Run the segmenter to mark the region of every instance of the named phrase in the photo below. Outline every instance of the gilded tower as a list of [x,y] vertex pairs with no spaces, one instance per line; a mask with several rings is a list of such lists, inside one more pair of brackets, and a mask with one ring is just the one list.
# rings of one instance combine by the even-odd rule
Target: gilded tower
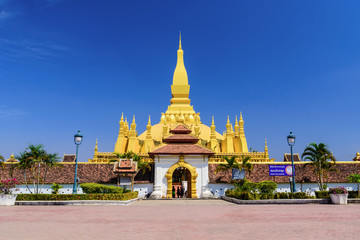
[[[227,116],[226,129],[223,135],[217,133],[213,116],[212,122],[210,127],[202,123],[200,117],[200,113],[196,113],[190,103],[191,101],[189,97],[190,87],[187,73],[184,62],[184,52],[182,48],[181,35],[179,41],[179,47],[177,51],[177,61],[172,80],[170,104],[165,113],[161,113],[160,122],[157,124],[151,125],[150,115],[146,129],[142,134],[138,135],[134,116],[129,130],[127,119],[122,113],[119,123],[119,130],[117,140],[115,144],[114,152],[121,153],[132,151],[146,158],[151,151],[164,145],[163,139],[171,135],[171,130],[175,128],[179,123],[184,124],[192,131],[191,134],[199,139],[198,144],[208,148],[216,154],[209,161],[218,162],[222,161],[222,156],[250,156],[252,161],[259,162],[263,162],[274,161],[274,159],[270,159],[268,153],[267,144],[265,141],[265,152],[249,152],[245,135],[243,117],[241,112],[239,119],[235,118],[235,126],[231,124],[229,115]],[[96,144],[96,149],[93,159],[89,159],[90,162],[106,162],[115,155],[110,152],[98,152]]]

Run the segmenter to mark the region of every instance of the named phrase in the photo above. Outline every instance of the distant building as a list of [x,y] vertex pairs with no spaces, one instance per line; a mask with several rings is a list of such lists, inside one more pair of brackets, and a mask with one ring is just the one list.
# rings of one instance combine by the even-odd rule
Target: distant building
[[[283,161],[286,162],[292,162],[291,159],[291,154],[289,153],[285,153],[284,156]],[[294,163],[295,162],[300,162],[301,160],[298,153],[297,153],[293,154]]]

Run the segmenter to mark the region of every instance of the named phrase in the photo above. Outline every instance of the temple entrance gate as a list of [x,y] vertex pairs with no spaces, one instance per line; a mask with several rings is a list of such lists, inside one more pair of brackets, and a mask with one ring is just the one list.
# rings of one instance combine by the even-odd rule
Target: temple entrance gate
[[167,198],[172,198],[173,186],[178,189],[180,186],[180,180],[182,185],[182,179],[186,179],[187,185],[187,193],[185,197],[192,198],[196,198],[198,197],[196,191],[196,179],[198,175],[196,172],[196,168],[185,162],[183,156],[180,156],[180,157],[179,161],[170,167],[165,175],[167,179]]

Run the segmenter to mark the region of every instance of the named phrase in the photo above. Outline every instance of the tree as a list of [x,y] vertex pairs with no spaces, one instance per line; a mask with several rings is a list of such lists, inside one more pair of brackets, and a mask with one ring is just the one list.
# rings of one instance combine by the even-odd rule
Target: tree
[[318,183],[320,191],[324,191],[324,177],[327,178],[327,175],[328,171],[337,171],[333,168],[336,163],[336,160],[334,156],[329,150],[327,145],[323,143],[315,144],[317,143],[310,143],[305,149],[301,157],[302,159],[306,161],[311,161],[304,164],[304,168],[309,165],[312,166],[314,172],[317,178]]
[[0,157],[0,167],[4,169],[5,169],[5,165],[4,161],[5,161],[3,156],[1,154]]
[[[30,144],[23,152],[20,152],[20,155],[16,157],[19,161],[16,166],[23,171],[25,184],[30,192],[30,193],[40,193],[41,190],[46,180],[48,169],[54,167],[58,166],[59,159],[58,154],[51,154],[46,152],[41,144],[35,145]],[[33,192],[29,189],[29,183],[33,183]]]
[[351,174],[348,178],[347,176],[348,181],[352,183],[357,183],[358,191],[358,197],[360,197],[360,174]]
[[236,159],[236,156],[231,156],[233,157],[229,158],[226,156],[222,158],[227,162],[224,164],[222,163],[217,166],[216,172],[221,171],[226,171],[230,169],[237,169],[247,171],[249,174],[250,175],[253,169],[253,165],[250,163],[250,159],[252,159],[248,156],[244,157],[243,155],[242,160],[240,164]]

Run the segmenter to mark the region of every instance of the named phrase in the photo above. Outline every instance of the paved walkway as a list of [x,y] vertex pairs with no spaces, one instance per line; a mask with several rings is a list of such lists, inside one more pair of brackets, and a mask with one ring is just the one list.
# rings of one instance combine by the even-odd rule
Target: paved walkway
[[329,205],[238,205],[220,200],[165,200],[153,201],[148,200],[138,202],[128,206],[24,206],[0,207],[0,239],[34,239],[38,240],[47,239],[196,239],[340,239],[358,239],[360,235],[360,205],[356,204],[347,206]]

